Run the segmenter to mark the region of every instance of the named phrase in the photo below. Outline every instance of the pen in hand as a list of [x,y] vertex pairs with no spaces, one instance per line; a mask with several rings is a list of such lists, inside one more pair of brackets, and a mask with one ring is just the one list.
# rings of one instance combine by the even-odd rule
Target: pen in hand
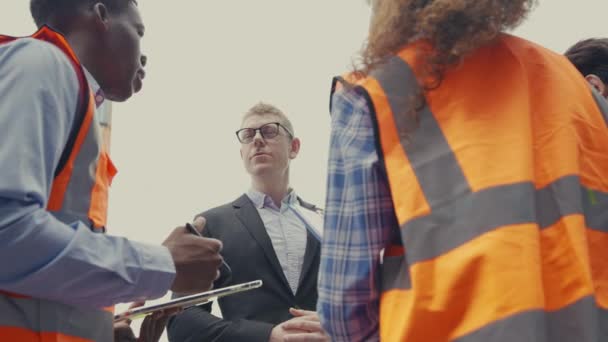
[[201,233],[195,228],[194,227],[191,223],[186,223],[186,227],[190,232],[191,233],[200,237],[203,237]]
[[[224,273],[225,279],[227,279],[231,276],[232,272],[232,271],[229,265],[222,259],[222,266],[220,267],[224,268],[224,272],[220,272],[220,273]],[[186,229],[191,233],[200,237],[203,237],[199,231],[191,224],[190,223],[186,223]]]

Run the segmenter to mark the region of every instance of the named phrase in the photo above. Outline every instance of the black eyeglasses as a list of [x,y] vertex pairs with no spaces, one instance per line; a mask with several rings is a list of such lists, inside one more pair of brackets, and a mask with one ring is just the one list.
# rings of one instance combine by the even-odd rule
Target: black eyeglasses
[[251,143],[254,139],[258,131],[259,131],[263,139],[271,139],[276,137],[279,133],[280,128],[282,128],[286,131],[290,138],[293,138],[293,134],[283,125],[277,122],[269,123],[263,125],[258,128],[243,128],[235,132],[240,143],[245,144]]

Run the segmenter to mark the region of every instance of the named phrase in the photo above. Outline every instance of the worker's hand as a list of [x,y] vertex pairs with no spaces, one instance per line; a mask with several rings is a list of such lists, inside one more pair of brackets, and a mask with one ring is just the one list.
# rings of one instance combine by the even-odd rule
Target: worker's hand
[[[136,338],[130,326],[131,320],[126,320],[114,323],[114,342],[158,342],[165,328],[169,318],[180,311],[180,309],[176,308],[174,309],[170,309],[163,311],[159,311],[147,316],[142,323],[138,338]],[[129,307],[132,308],[142,306],[145,302],[135,302]]]
[[137,342],[158,342],[163,333],[168,321],[172,314],[171,313],[163,312],[159,311],[147,316],[144,320],[140,328],[139,339],[138,337]]
[[[197,236],[188,231],[183,225],[175,229],[163,243],[164,246],[168,248],[173,258],[176,270],[176,276],[171,288],[174,293],[185,295],[205,291],[211,288],[213,281],[219,277],[219,271],[218,269],[222,262],[222,258],[219,253],[222,248],[222,244],[219,240]],[[194,227],[200,232],[204,230],[205,220],[203,217],[199,217],[193,222]]]
[[130,326],[130,321],[121,321],[114,324],[114,342],[136,342],[137,340]]

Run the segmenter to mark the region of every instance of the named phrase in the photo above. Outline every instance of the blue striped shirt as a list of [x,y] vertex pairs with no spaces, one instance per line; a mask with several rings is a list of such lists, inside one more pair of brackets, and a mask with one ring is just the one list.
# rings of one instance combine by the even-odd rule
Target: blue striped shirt
[[294,295],[296,294],[299,284],[304,258],[307,240],[307,230],[304,223],[288,206],[299,206],[295,192],[291,190],[280,203],[280,207],[275,204],[271,197],[251,188],[246,194],[254,204],[263,222],[276,254],[282,269]]
[[333,97],[332,122],[329,157],[325,219],[318,290],[319,298],[317,307],[322,324],[334,341],[369,341],[378,340],[379,316],[379,269],[381,252],[389,243],[392,234],[398,233],[398,226],[395,216],[385,171],[377,152],[372,117],[366,101],[352,90],[338,91]]
[[[0,259],[5,263],[0,269],[0,290],[56,301],[77,306],[98,307],[145,298],[155,298],[164,295],[171,285],[175,275],[173,260],[165,247],[142,244],[119,237],[94,233],[83,222],[61,222],[46,210],[55,169],[68,138],[69,132],[76,110],[79,84],[69,60],[59,49],[48,43],[28,38],[0,45]],[[93,87],[96,82],[88,76]],[[65,273],[71,274],[66,280]]]

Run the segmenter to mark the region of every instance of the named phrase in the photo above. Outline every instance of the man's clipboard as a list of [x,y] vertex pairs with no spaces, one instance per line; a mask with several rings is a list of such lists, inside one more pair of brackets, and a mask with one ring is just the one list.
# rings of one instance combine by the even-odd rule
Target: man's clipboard
[[180,307],[183,309],[196,305],[207,303],[212,299],[218,298],[261,287],[263,283],[259,280],[243,283],[209,291],[170,300],[165,302],[134,308],[121,313],[114,316],[114,322],[130,319],[130,320],[140,318],[156,311],[173,308]]

